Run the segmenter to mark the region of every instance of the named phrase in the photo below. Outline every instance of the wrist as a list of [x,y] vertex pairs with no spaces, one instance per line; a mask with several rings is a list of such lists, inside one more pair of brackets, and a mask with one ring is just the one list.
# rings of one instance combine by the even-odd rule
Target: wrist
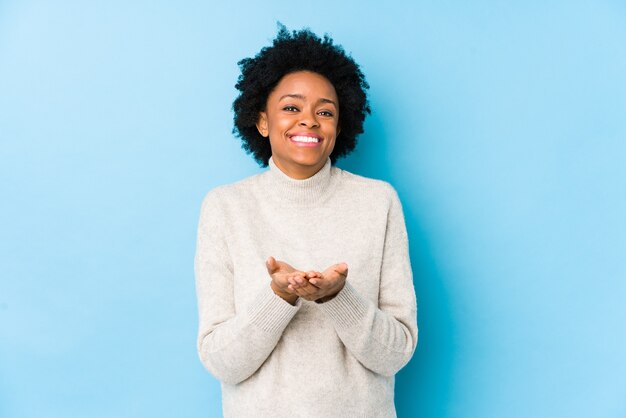
[[341,288],[335,292],[329,295],[324,296],[314,301],[319,304],[327,302],[335,298],[338,294],[343,288],[343,286],[341,286]]
[[316,303],[321,304],[329,301],[333,299],[336,295],[336,294],[328,296],[327,296],[319,298],[320,299],[315,300]]
[[275,283],[274,281],[271,281],[270,286],[273,292],[278,296],[284,300],[294,306],[298,298],[298,296],[281,290]]

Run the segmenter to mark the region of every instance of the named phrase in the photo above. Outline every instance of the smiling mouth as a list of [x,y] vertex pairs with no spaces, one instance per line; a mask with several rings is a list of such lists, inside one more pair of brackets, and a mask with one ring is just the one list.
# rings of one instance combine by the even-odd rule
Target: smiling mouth
[[318,143],[321,141],[320,138],[308,136],[295,135],[295,136],[290,137],[291,140],[295,142],[302,143]]

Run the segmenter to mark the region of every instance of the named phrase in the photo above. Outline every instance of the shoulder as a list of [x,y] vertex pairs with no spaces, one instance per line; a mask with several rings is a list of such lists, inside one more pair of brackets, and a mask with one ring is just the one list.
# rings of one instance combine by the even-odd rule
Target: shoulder
[[333,170],[336,170],[336,175],[339,177],[342,190],[355,198],[357,197],[364,198],[368,200],[391,205],[399,201],[398,195],[394,187],[389,183],[382,180],[370,178],[355,174],[339,168],[333,167]]
[[258,189],[258,185],[265,173],[260,173],[232,183],[217,186],[207,192],[204,197],[202,203],[202,208],[203,212],[208,210],[215,211],[220,210],[220,208],[226,207],[246,200],[250,197],[254,190]]

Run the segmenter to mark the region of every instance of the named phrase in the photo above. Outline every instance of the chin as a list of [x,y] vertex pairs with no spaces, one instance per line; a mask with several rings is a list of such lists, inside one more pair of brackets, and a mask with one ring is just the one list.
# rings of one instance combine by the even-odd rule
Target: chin
[[299,160],[294,160],[295,163],[304,166],[314,166],[322,164],[323,165],[326,161],[326,159],[323,159],[323,161],[319,159],[297,159]]

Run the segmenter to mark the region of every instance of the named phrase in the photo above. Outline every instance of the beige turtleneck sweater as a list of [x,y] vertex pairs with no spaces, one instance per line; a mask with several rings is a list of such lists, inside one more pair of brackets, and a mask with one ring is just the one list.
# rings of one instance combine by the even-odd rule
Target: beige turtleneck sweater
[[[394,374],[411,359],[417,342],[416,305],[403,213],[395,190],[387,183],[358,176],[332,166],[330,161],[310,179],[296,180],[285,175],[271,160],[269,170],[236,183],[219,187],[209,192],[203,201],[199,223],[195,267],[199,314],[198,352],[204,366],[222,383],[223,411],[226,418],[269,417],[276,418],[315,417],[395,417],[394,396]],[[268,256],[285,261],[297,269],[322,271],[334,263],[346,262],[350,268],[345,286],[332,300],[320,304],[299,299],[294,307],[272,292],[265,262]]]

